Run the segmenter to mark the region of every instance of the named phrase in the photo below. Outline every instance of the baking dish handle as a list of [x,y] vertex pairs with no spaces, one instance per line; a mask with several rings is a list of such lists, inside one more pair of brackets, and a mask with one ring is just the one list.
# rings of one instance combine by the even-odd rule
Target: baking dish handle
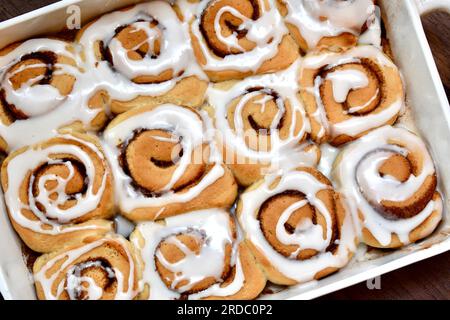
[[420,15],[430,12],[434,10],[438,10],[439,9],[444,10],[450,13],[450,0],[416,0],[417,5],[418,9]]

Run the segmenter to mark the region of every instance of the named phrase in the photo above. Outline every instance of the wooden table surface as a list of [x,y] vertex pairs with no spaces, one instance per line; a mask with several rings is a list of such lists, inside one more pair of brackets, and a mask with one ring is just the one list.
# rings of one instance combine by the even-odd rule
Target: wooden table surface
[[[450,252],[441,255],[385,275],[381,277],[381,290],[368,290],[366,283],[359,284],[324,297],[322,299],[432,299],[450,299]],[[424,17],[424,25],[428,38],[430,42],[444,83],[446,87],[447,96],[450,97],[450,15],[440,12],[435,12]],[[56,2],[52,0],[0,0],[0,22],[18,15],[38,8],[48,4]]]

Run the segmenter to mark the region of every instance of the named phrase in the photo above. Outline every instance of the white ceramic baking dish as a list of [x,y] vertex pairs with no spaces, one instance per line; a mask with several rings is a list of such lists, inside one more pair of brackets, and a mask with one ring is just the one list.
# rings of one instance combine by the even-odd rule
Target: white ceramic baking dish
[[[286,289],[261,297],[269,299],[312,299],[378,276],[450,250],[450,175],[448,139],[450,138],[450,108],[435,64],[421,24],[420,15],[425,12],[437,8],[441,8],[450,11],[450,0],[382,0],[381,3],[388,34],[396,60],[402,71],[406,82],[408,99],[418,130],[429,146],[436,162],[440,175],[440,188],[445,200],[445,219],[436,232],[428,239],[401,250],[389,253],[374,252],[367,255],[363,249],[348,267],[335,274],[320,281]],[[76,4],[81,10],[83,23],[98,15],[140,1],[132,0],[65,0],[4,22],[0,24],[0,47],[21,40],[35,36],[60,31],[66,24],[67,19]],[[3,197],[0,198],[0,291],[5,299],[35,299],[33,280],[27,269],[22,256],[21,244],[10,224],[4,206]]]

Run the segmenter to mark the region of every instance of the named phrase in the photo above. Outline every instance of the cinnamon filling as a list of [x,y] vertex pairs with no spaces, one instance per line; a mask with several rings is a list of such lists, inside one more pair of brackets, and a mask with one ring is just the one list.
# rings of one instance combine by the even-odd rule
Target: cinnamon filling
[[[11,67],[7,74],[13,74],[5,81],[10,81],[11,84],[14,90],[18,90],[22,85],[26,84],[35,79],[40,79],[35,81],[31,84],[32,86],[39,85],[54,85],[62,94],[68,94],[68,92],[64,92],[64,86],[54,82],[53,79],[54,67],[58,59],[57,55],[52,52],[46,51],[34,52],[23,56],[18,63]],[[6,115],[11,122],[14,122],[20,120],[25,120],[30,117],[20,110],[20,106],[16,106],[7,101],[6,93],[4,89],[0,89],[0,103]],[[38,66],[34,67],[34,65],[42,65],[42,64],[46,66]],[[25,70],[19,71],[22,67]]]
[[57,62],[57,56],[55,53],[48,51],[44,51],[42,52],[36,52],[23,56],[20,63],[16,65],[10,70],[13,71],[21,67],[22,62],[26,65],[31,65],[37,63],[41,63],[46,64],[47,68],[35,68],[29,69],[28,68],[29,72],[21,75],[17,74],[17,78],[11,76],[10,80],[15,88],[19,86],[23,83],[36,77],[40,75],[45,76],[36,84],[50,84],[53,74],[54,70],[54,66]]
[[[366,199],[377,211],[380,215],[389,220],[398,220],[411,218],[421,213],[432,199],[437,186],[437,177],[434,175],[426,178],[424,184],[408,199],[399,202],[387,200],[383,200],[378,203],[373,199],[361,188],[359,189]],[[394,154],[389,158],[383,162],[379,169],[380,176],[398,181],[404,184],[411,176],[418,176],[420,173],[420,160],[411,152],[406,158],[400,154]]]
[[14,122],[18,120],[27,120],[28,118],[29,117],[25,114],[13,104],[8,103],[7,99],[6,98],[6,94],[4,90],[0,88],[0,103],[3,107],[5,109],[3,109],[6,115],[11,122]]
[[[385,97],[385,83],[382,70],[374,63],[369,59],[361,59],[360,63],[353,62],[340,65],[330,68],[324,68],[318,71],[318,76],[324,81],[320,87],[320,96],[328,117],[331,122],[336,123],[340,122],[351,116],[363,116],[369,114],[378,108]],[[366,75],[368,79],[368,86],[363,88],[351,89],[343,103],[337,102],[336,99],[332,81],[328,80],[327,76],[335,72],[344,72],[346,71],[353,71],[360,72]]]
[[[212,276],[201,279],[189,279],[183,272],[182,268],[176,268],[183,263],[183,259],[188,259],[190,255],[199,257],[203,246],[208,245],[208,240],[203,232],[196,230],[188,230],[187,232],[165,238],[159,245],[157,250],[157,254],[154,258],[157,272],[162,280],[169,289],[179,292],[181,295],[180,300],[187,299],[189,295],[197,293],[207,289],[217,283],[224,283],[230,276],[233,270],[231,267],[232,245],[228,243],[225,247],[225,254],[224,267],[219,280]],[[202,263],[208,264],[208,260]]]
[[[146,31],[138,28],[133,24],[118,27],[115,31],[114,39],[118,40],[127,52],[127,57],[131,60],[139,61],[147,58],[151,60],[157,59],[161,55],[162,37],[162,32],[163,28],[158,21],[149,16],[148,21],[141,19],[136,21],[135,23],[148,23],[148,28],[152,30],[156,30],[158,37],[152,40],[152,43],[149,43],[148,35]],[[170,80],[174,77],[173,70],[167,70],[158,75],[143,75],[135,77],[132,81],[139,84],[159,84]],[[106,44],[102,41],[99,46],[100,46],[101,55],[103,60],[108,62],[114,69],[114,59],[109,44]]]
[[[288,125],[292,119],[292,109],[289,103],[285,103],[278,93],[271,89],[257,87],[248,89],[244,95],[233,100],[228,107],[227,117],[230,128],[236,131],[242,129],[245,134],[244,138],[246,143],[249,148],[260,151],[264,148],[268,152],[271,148],[271,141],[270,137],[276,130],[282,139],[287,138],[290,134]],[[234,121],[239,104],[245,99],[248,94],[253,94],[258,93],[244,102],[246,103],[241,109],[241,114],[236,115],[244,120],[242,128],[236,128]],[[301,123],[299,123],[296,129],[300,128]]]
[[[256,92],[260,92],[263,97],[260,97],[260,99],[270,95],[271,99],[268,103],[265,103],[263,107],[259,101],[260,106],[260,110],[253,110],[248,113],[250,113],[247,117],[249,123],[252,128],[256,131],[263,134],[271,135],[271,133],[274,128],[271,127],[274,116],[275,117],[276,113],[273,115],[274,112],[280,111],[280,106],[284,106],[284,102],[280,96],[277,92],[271,89],[257,88],[252,88],[247,90],[247,93]],[[282,109],[283,114],[275,129],[278,130],[282,128],[284,124],[286,111]],[[269,115],[264,115],[265,112],[267,107]],[[257,101],[253,101],[253,104],[258,104]],[[269,120],[272,115],[272,121]]]
[[[122,146],[122,153],[120,157],[120,163],[126,174],[130,176],[133,180],[132,184],[137,191],[148,197],[157,197],[166,192],[165,187],[171,182],[177,168],[179,160],[184,156],[184,151],[181,144],[182,137],[173,136],[171,132],[164,130],[141,130],[134,133],[133,138]],[[182,190],[193,184],[204,175],[206,168],[206,163],[194,163],[191,157],[191,161],[184,173],[173,186],[170,190],[177,192]]]
[[[200,30],[210,50],[217,56],[223,58],[229,55],[234,55],[243,53],[243,51],[237,48],[229,48],[226,44],[222,43],[219,37],[216,33],[215,26],[215,20],[217,15],[222,8],[231,7],[237,10],[239,13],[248,18],[255,21],[259,19],[261,14],[260,4],[258,0],[235,1],[229,0],[214,0],[209,3],[206,9],[202,13],[200,25]],[[255,48],[256,44],[246,38],[248,30],[242,28],[243,20],[233,15],[229,12],[224,12],[220,18],[220,32],[223,37],[227,37],[233,34],[236,34],[240,47],[246,51],[250,51]]]
[[[300,248],[296,245],[287,245],[281,242],[277,236],[277,225],[282,215],[288,208],[296,203],[307,200],[303,193],[293,190],[289,190],[280,194],[274,196],[265,201],[261,207],[258,214],[258,219],[260,222],[261,229],[266,239],[275,250],[287,258],[299,260],[305,260],[316,256],[319,252],[313,249],[304,249]],[[294,211],[284,225],[286,233],[293,234],[302,232],[302,226],[309,225],[320,225],[326,233],[326,222],[322,215],[311,205],[308,203],[302,207]],[[330,244],[326,250],[328,252],[333,252],[336,248],[336,241],[339,237],[339,229],[336,223],[334,223],[332,238]],[[335,214],[335,210],[330,210],[330,213]],[[337,220],[333,218],[333,222]],[[324,233],[324,240],[326,236]]]
[[[47,163],[42,165],[35,170],[31,178],[32,184],[32,191],[33,197],[37,197],[41,191],[39,188],[40,180],[46,176],[54,175],[55,176],[64,179],[68,179],[71,172],[67,164],[70,163],[73,171],[71,179],[67,183],[64,192],[68,197],[66,202],[58,205],[60,209],[66,210],[77,204],[77,196],[86,193],[89,183],[86,173],[86,169],[82,163],[75,159],[65,158],[67,159],[60,159],[58,163],[52,164]],[[58,188],[58,181],[50,179],[45,182],[44,187],[47,191],[55,190],[55,192],[50,194],[49,196],[51,200],[55,200],[58,198],[58,194],[55,189]],[[45,208],[37,201],[36,205],[41,212],[45,214]]]
[[[117,280],[113,267],[107,259],[100,257],[96,257],[79,263],[72,268],[70,273],[66,275],[67,288],[69,296],[77,300],[85,300],[89,298],[88,293],[88,283],[82,281],[81,278],[91,278],[95,283],[95,285],[101,288],[103,292],[110,293],[117,289]],[[74,287],[72,287],[74,281],[80,281]]]

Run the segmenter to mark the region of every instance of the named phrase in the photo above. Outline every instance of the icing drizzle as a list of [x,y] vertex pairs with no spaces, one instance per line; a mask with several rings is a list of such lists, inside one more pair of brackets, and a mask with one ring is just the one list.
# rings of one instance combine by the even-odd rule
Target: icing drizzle
[[[118,236],[112,237],[96,241],[60,254],[48,261],[34,276],[35,281],[39,283],[42,288],[46,300],[57,300],[65,290],[68,294],[70,299],[73,300],[80,298],[91,300],[99,300],[103,295],[103,289],[96,285],[94,279],[79,275],[83,270],[92,267],[102,268],[106,272],[108,279],[115,279],[117,283],[116,293],[114,299],[117,300],[131,300],[138,294],[135,288],[135,263],[132,255],[124,238]],[[118,245],[125,251],[130,271],[126,280],[123,273],[116,266],[104,265],[101,260],[95,260],[76,264],[81,257],[98,248],[110,242],[114,242]],[[55,282],[61,274],[61,272],[65,273],[65,280],[61,281],[58,285],[55,293],[53,293]],[[53,271],[54,266],[63,260],[63,262],[58,268],[57,272]],[[46,275],[52,270],[51,276]]]
[[[237,293],[244,285],[244,276],[240,260],[237,243],[231,223],[231,217],[227,212],[219,209],[213,209],[189,213],[179,216],[165,219],[163,224],[153,222],[143,223],[138,226],[135,232],[139,235],[132,236],[132,242],[140,249],[144,262],[143,282],[150,286],[149,300],[160,299],[178,299],[182,296],[182,292],[189,290],[195,282],[208,278],[214,278],[216,283],[204,290],[189,295],[188,298],[194,300],[212,296],[226,297]],[[159,248],[160,242],[168,240],[184,253],[185,257],[176,263],[169,263],[163,256]],[[202,233],[203,245],[200,251],[195,253],[191,251],[175,237],[179,235],[196,233]],[[225,249],[227,245],[233,246],[231,264],[236,269],[233,281],[225,286],[221,286],[226,253]],[[178,275],[174,280],[170,289],[166,286],[157,270],[155,262],[155,256],[162,262],[165,268]],[[182,288],[174,289],[178,283],[186,283]],[[144,239],[144,245],[140,242],[140,237]]]
[[[223,176],[225,172],[221,164],[221,159],[213,142],[208,140],[208,121],[204,122],[198,113],[190,109],[169,104],[165,104],[149,111],[131,117],[104,132],[104,148],[115,175],[116,193],[121,209],[126,212],[145,207],[158,207],[173,203],[185,203],[195,198],[206,188]],[[133,188],[132,179],[124,170],[119,161],[122,144],[132,138],[136,130],[151,130],[153,129],[170,131],[174,136],[182,137],[180,144],[184,153],[178,161],[176,170],[170,183],[166,187],[167,192],[158,197],[147,197]],[[179,179],[192,161],[191,156],[196,149],[206,143],[212,147],[209,161],[213,166],[198,184],[190,188],[186,193],[175,193],[169,190]]]
[[[387,246],[391,241],[392,234],[397,234],[402,244],[409,244],[409,233],[423,223],[434,211],[442,212],[442,201],[430,201],[423,211],[411,218],[391,220],[380,214],[370,202],[380,204],[382,200],[403,201],[412,197],[423,184],[426,178],[435,174],[435,170],[433,162],[424,143],[416,136],[407,130],[387,126],[378,129],[346,147],[339,157],[339,161],[333,173],[339,185],[339,190],[346,196],[355,221],[359,221],[357,213],[361,213],[364,217],[359,229],[366,227],[381,244]],[[379,169],[383,162],[396,154],[406,157],[411,152],[419,153],[423,157],[422,164],[422,169],[419,174],[411,176],[403,183],[392,177],[380,175]],[[402,146],[392,143],[392,141],[399,141]]]
[[[201,31],[202,15],[208,6],[212,6],[215,1],[201,1],[199,5],[195,7],[183,6],[188,10],[194,10],[194,13],[190,12],[185,13],[188,16],[196,16],[195,20],[191,23],[191,33],[198,39],[201,50],[206,60],[206,62],[203,68],[209,71],[234,70],[245,72],[251,71],[256,72],[264,62],[272,58],[277,54],[279,45],[288,31],[284,24],[283,20],[274,3],[274,0],[253,0],[258,4],[257,7],[261,12],[258,18],[254,20],[243,15],[233,7],[228,5],[221,8],[217,14],[214,21],[214,27],[215,33],[222,42],[229,48],[237,49],[240,53],[238,54],[231,54],[220,57],[213,53],[210,49]],[[224,14],[230,14],[243,21],[237,30],[245,30],[246,38],[255,43],[255,47],[249,51],[245,51],[239,46],[238,41],[239,34],[236,31],[227,37],[223,36],[219,21]],[[267,2],[269,6],[264,5]]]
[[[8,103],[20,105],[30,118],[17,121],[10,125],[0,123],[0,136],[6,141],[9,150],[14,150],[23,146],[42,141],[56,135],[58,129],[80,121],[86,129],[99,129],[92,124],[101,112],[110,112],[107,110],[90,108],[90,99],[98,92],[106,91],[111,100],[130,101],[140,96],[157,96],[167,93],[183,78],[190,76],[196,76],[201,79],[207,79],[195,61],[190,43],[187,24],[180,21],[169,3],[162,1],[153,1],[137,5],[125,11],[119,11],[104,15],[84,30],[77,43],[71,44],[62,41],[49,39],[34,39],[26,41],[4,56],[0,56],[0,78]],[[33,85],[39,78],[22,85],[18,90],[13,90],[8,80],[8,70],[25,55],[48,52],[70,58],[76,62],[76,67],[65,64],[56,64],[54,73],[74,76],[76,81],[70,94],[64,98],[50,85]],[[127,54],[130,50],[126,49],[118,40],[114,39],[115,30],[128,24],[134,28],[133,32],[146,32],[149,41],[140,45],[154,46],[157,36],[161,43],[158,57],[145,56],[143,60],[132,60]],[[159,83],[141,84],[130,81],[137,76],[156,76],[170,69],[173,74],[173,78]],[[114,70],[108,60],[99,59],[96,48],[99,42],[107,43],[114,63]],[[161,34],[156,34],[155,28],[150,28],[149,23],[154,20],[159,22],[158,26]],[[26,68],[43,67],[35,65]]]
[[[331,123],[328,119],[321,95],[321,87],[325,79],[319,75],[315,78],[313,87],[305,88],[301,88],[306,91],[314,94],[317,106],[317,110],[310,116],[318,122],[322,124],[323,129],[319,134],[319,138],[323,137],[328,131],[333,138],[342,135],[353,137],[366,131],[382,126],[397,115],[401,113],[405,106],[403,94],[390,105],[381,111],[360,116],[354,116],[346,120],[336,123]],[[374,59],[379,65],[398,70],[394,63],[380,50],[372,46],[359,46],[339,54],[331,52],[308,56],[304,59],[301,68],[302,75],[305,69],[315,69],[319,70],[323,68],[329,70],[337,66],[352,63],[361,63],[362,59]],[[327,80],[332,80],[334,97],[337,102],[346,99],[350,91],[361,88],[368,84],[367,76],[356,70],[341,70],[327,74]],[[351,108],[346,112],[351,115],[365,108],[377,98],[379,91],[364,105]]]
[[[272,74],[249,77],[233,85],[230,89],[224,90],[211,86],[207,92],[208,101],[215,109],[215,125],[222,135],[224,142],[238,154],[255,162],[272,163],[273,167],[288,170],[298,167],[302,163],[313,167],[318,161],[316,152],[304,150],[310,143],[301,143],[310,130],[310,125],[302,104],[299,100],[297,94],[299,89],[298,80],[298,74],[301,61],[297,60],[293,65],[286,70]],[[242,111],[246,103],[256,96],[264,94],[263,98],[258,101],[261,105],[261,113],[264,113],[266,103],[274,98],[270,94],[272,90],[279,96],[277,100],[278,111],[273,120],[270,137],[270,150],[255,150],[249,147],[245,141],[245,134]],[[290,124],[288,137],[284,138],[280,136],[279,130],[276,130],[286,110],[285,105],[288,101],[292,109],[292,123]],[[234,113],[234,129],[230,126],[227,115],[231,102],[243,95]],[[302,122],[302,125],[298,131],[298,122]],[[262,88],[257,90],[251,90],[254,88]]]
[[[363,26],[367,23],[371,33],[371,44],[380,46],[380,33],[376,37],[375,30],[379,30],[379,21],[376,15],[376,8],[373,0],[353,0],[349,1],[335,0],[282,0],[288,9],[288,13],[285,20],[299,29],[309,48],[315,48],[322,38],[338,36],[344,33],[348,33],[359,36],[363,30]],[[367,35],[365,39],[370,38]]]
[[[340,268],[347,264],[349,259],[349,254],[355,250],[355,233],[351,215],[346,215],[342,228],[337,249],[334,253],[326,250],[332,240],[332,216],[326,206],[316,195],[319,191],[331,188],[323,184],[310,174],[302,171],[291,171],[277,178],[279,182],[273,177],[266,178],[264,182],[258,188],[244,193],[241,199],[242,208],[239,220],[247,238],[260,250],[275,268],[285,276],[300,283],[313,280],[315,275],[320,271],[330,267]],[[291,256],[295,258],[300,250],[309,249],[319,250],[319,254],[311,259],[303,260],[297,260],[288,258],[276,251],[264,236],[258,216],[261,206],[272,197],[293,190],[298,191],[306,196],[306,200],[296,202],[284,211],[277,223],[276,236],[279,241],[284,244],[295,244],[301,247]],[[285,231],[284,224],[294,212],[308,203],[315,207],[326,220],[326,230],[314,224],[310,220],[297,227],[293,234],[289,234]]]
[[[69,135],[58,136],[67,143],[55,144],[44,147],[31,147],[16,156],[9,162],[7,167],[8,187],[4,195],[11,219],[23,227],[41,234],[54,235],[81,230],[102,228],[98,226],[79,226],[69,224],[74,220],[87,214],[98,207],[103,196],[109,171],[105,169],[103,176],[97,178],[97,172],[92,158],[81,147],[77,146],[78,142],[93,152],[106,166],[106,161],[103,155],[94,144]],[[85,192],[75,195],[76,205],[63,210],[60,205],[64,204],[71,196],[67,195],[65,191],[67,185],[74,175],[74,166],[71,160],[57,159],[52,159],[52,155],[59,155],[66,154],[74,158],[83,166],[86,175],[85,182]],[[32,174],[27,191],[27,203],[22,202],[20,194],[21,185],[29,173],[39,168],[43,164],[52,165],[56,164],[65,166],[70,174],[65,178],[50,174],[43,175],[36,179]],[[56,181],[56,186],[50,190],[45,187],[48,181]],[[28,218],[24,211],[31,211],[38,220]],[[39,191],[38,195],[33,194],[33,185],[37,185]],[[94,184],[97,179],[101,179],[100,187],[95,189]],[[56,199],[50,196],[57,194]]]

